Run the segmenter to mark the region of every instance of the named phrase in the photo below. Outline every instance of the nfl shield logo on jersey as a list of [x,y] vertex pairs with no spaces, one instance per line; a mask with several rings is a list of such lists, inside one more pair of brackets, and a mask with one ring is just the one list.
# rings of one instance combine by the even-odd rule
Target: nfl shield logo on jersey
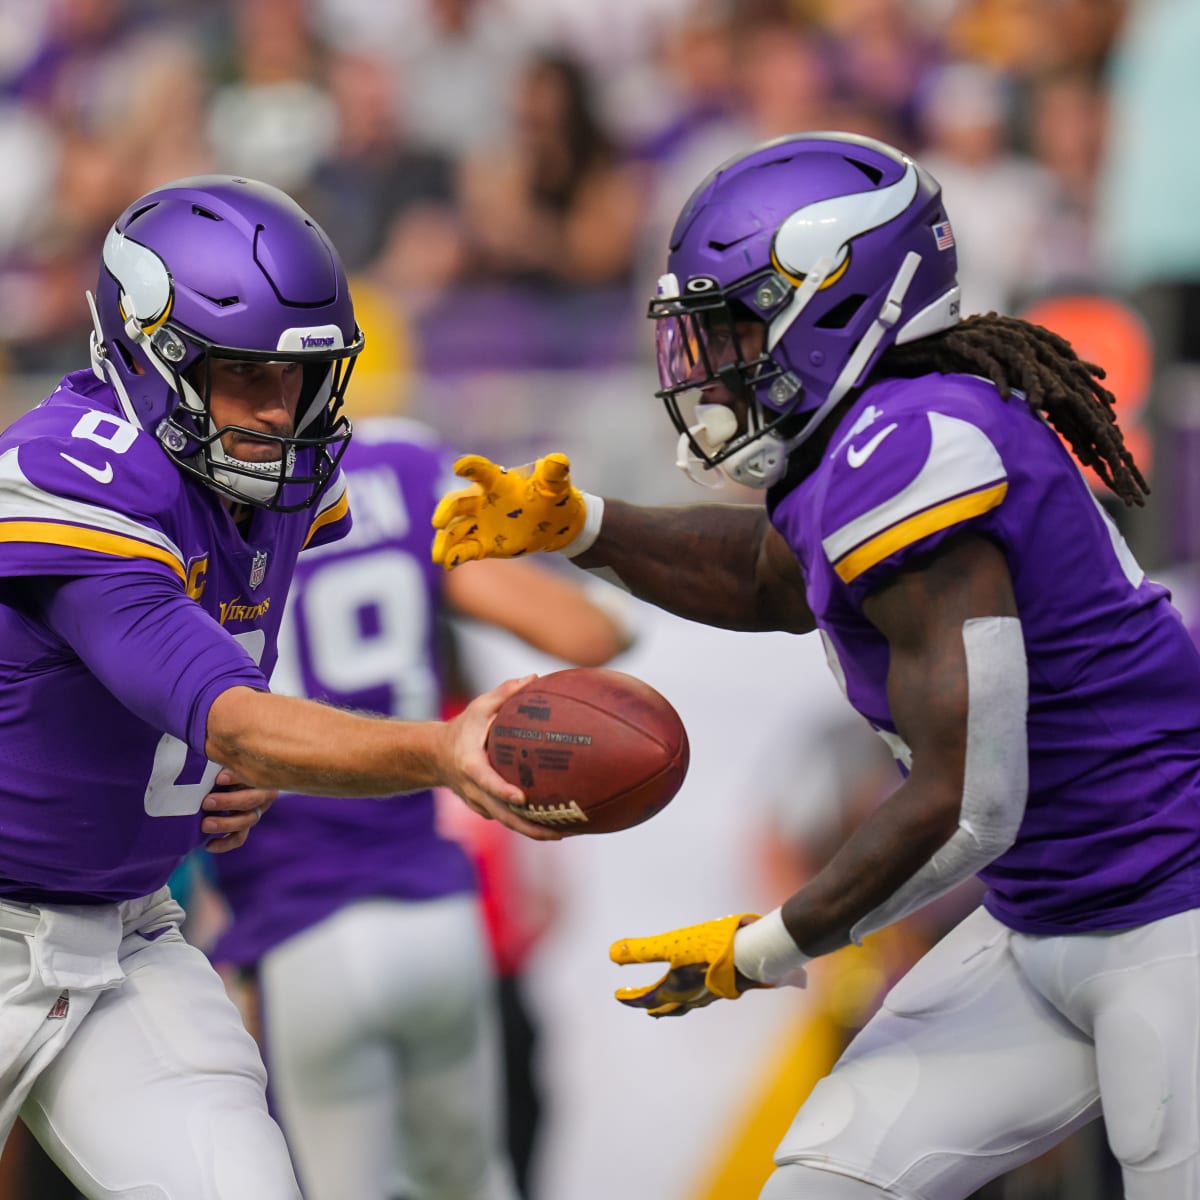
[[251,590],[256,589],[262,582],[265,576],[268,557],[268,551],[256,551],[252,563],[249,578],[249,586]]

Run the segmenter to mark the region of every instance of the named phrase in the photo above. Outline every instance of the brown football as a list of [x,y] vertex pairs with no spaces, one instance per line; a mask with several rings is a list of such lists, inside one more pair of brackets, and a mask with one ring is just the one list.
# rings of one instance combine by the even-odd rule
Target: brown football
[[567,835],[609,833],[635,826],[655,815],[677,794],[689,766],[689,744],[684,727],[675,709],[658,691],[634,676],[605,668],[570,668],[539,677],[511,696],[499,711],[488,734],[487,753],[498,774],[523,789],[529,804],[512,808],[527,819]]

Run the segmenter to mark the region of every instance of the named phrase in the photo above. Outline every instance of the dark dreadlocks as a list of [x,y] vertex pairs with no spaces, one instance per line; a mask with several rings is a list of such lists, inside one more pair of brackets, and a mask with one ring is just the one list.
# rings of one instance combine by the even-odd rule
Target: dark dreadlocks
[[1022,391],[1033,408],[1042,412],[1064,438],[1081,464],[1092,469],[1127,506],[1143,505],[1150,489],[1127,447],[1114,415],[1114,397],[1100,382],[1106,375],[1101,367],[1081,360],[1066,339],[1041,326],[1016,318],[991,313],[965,319],[946,330],[909,344],[892,346],[880,360],[873,375],[911,377],[929,373],[968,373],[987,377],[1007,400],[1014,390]]

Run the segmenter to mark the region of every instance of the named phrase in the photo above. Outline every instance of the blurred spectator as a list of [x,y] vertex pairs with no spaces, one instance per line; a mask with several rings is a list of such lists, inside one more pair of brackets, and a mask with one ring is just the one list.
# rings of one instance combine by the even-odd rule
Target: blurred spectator
[[964,315],[990,312],[1011,313],[1020,289],[1025,288],[1041,253],[1043,232],[1054,192],[1048,172],[1026,156],[1015,153],[1008,142],[1009,92],[1005,78],[986,66],[959,62],[937,70],[921,98],[919,116],[924,142],[920,161],[941,184],[948,210],[954,214]]
[[396,101],[396,83],[392,67],[380,56],[360,52],[333,52],[327,67],[328,90],[335,112],[335,133],[326,152],[316,163],[301,199],[339,248],[349,272],[370,268],[387,245],[394,224],[414,210],[426,206],[449,209],[454,203],[455,184],[452,160],[443,151],[408,140]]
[[1051,5],[1043,4],[1043,37],[1046,33],[1045,24],[1052,24],[1050,41],[1055,55],[1055,65],[1063,70],[1080,72],[1097,80],[1103,73],[1117,41],[1126,10],[1141,0],[1056,0]]
[[646,165],[648,192],[639,234],[637,292],[649,297],[661,268],[660,256],[673,222],[697,180],[743,148],[755,135],[741,104],[735,6],[727,0],[696,0],[686,5],[679,19],[663,30],[654,48],[653,62],[663,91],[646,115],[647,123],[634,153]]
[[[918,132],[915,100],[922,79],[942,57],[941,46],[918,22],[909,0],[839,0],[824,5],[824,23],[830,36],[827,60],[834,98],[839,105],[853,111],[864,110],[876,114],[883,127],[877,135],[904,146],[911,146]],[[834,127],[849,128],[842,121]]]
[[1200,6],[1192,0],[1141,0],[1131,5],[1113,59],[1109,95],[1109,128],[1097,184],[1097,238],[1110,281],[1133,300],[1154,331],[1157,350],[1155,381],[1150,400],[1151,425],[1156,441],[1156,491],[1162,499],[1151,509],[1155,528],[1145,532],[1137,552],[1152,568],[1200,557],[1200,521],[1196,521],[1196,479],[1200,477],[1200,235],[1197,231],[1195,198],[1200,192],[1200,147],[1194,126],[1200,106],[1200,75],[1196,68],[1196,53],[1200,46]]
[[7,0],[0,8],[0,94],[8,94],[25,69],[36,57],[45,41],[52,14],[49,5],[43,0]]
[[762,140],[802,130],[836,127],[833,122],[832,76],[827,58],[828,48],[814,29],[794,23],[787,18],[769,15],[737,25],[736,41],[739,94],[743,112],[752,130],[752,140]]
[[[202,47],[190,38],[190,28],[177,27],[156,42],[153,53],[138,63],[136,79],[129,87],[131,109],[108,133],[118,144],[117,152],[124,178],[121,203],[173,179],[215,170],[211,147],[205,134],[210,88]],[[164,133],[164,119],[170,123],[170,135]]]
[[678,21],[661,31],[652,58],[661,89],[652,113],[644,114],[648,125],[636,153],[655,163],[673,160],[713,128],[726,128],[736,119],[737,89],[733,50],[735,26],[731,4],[723,0],[698,0],[688,5]]
[[1085,69],[1096,75],[1101,72],[1115,39],[1122,13],[1130,0],[963,0],[949,19],[944,35],[949,54],[986,63],[994,68],[1024,76],[1038,75],[1048,70],[1066,68]]
[[1083,285],[1097,287],[1103,280],[1095,244],[1095,182],[1105,134],[1105,105],[1101,89],[1090,72],[1078,68],[1048,73],[1031,81],[1028,97],[1029,140],[1033,157],[1051,176],[1052,192],[1047,204],[1037,251],[1026,283],[1031,292]]
[[0,175],[0,263],[16,252],[36,234],[58,166],[60,148],[53,126],[35,110],[12,102],[0,100],[0,159],[6,168]]
[[337,123],[332,101],[318,80],[321,48],[312,26],[307,0],[240,0],[230,6],[233,26],[233,78],[215,91],[209,114],[208,128],[219,170],[260,179],[290,192],[301,192],[321,158],[332,148]]
[[456,160],[504,139],[508,126],[505,102],[528,39],[507,0],[410,0],[405,4],[380,4],[378,0],[315,0],[313,7],[327,43],[349,52],[382,54],[392,64],[399,90],[398,101],[407,128],[421,145],[435,146]]
[[427,0],[417,8],[424,10],[425,19],[402,48],[400,67],[404,110],[414,135],[461,159],[503,140],[509,129],[506,102],[527,46],[505,5],[494,0]]
[[463,180],[463,204],[472,261],[472,273],[553,287],[585,287],[624,283],[630,276],[643,195],[636,170],[623,160],[598,111],[583,66],[572,57],[547,52],[530,58],[518,78],[513,97],[513,140],[474,156],[466,164]]
[[[633,317],[628,302],[645,197],[641,168],[623,155],[596,107],[583,66],[569,56],[545,52],[530,58],[518,79],[513,100],[514,127],[511,139],[471,156],[463,168],[461,198],[461,274],[448,291],[420,313],[419,353],[430,369],[509,366],[560,367],[628,360]],[[434,244],[433,262],[422,261],[411,241],[390,247],[388,265],[454,266],[442,216],[419,213]]]
[[[15,370],[54,373],[76,364],[76,349],[89,330],[87,308],[79,303],[82,291],[95,286],[95,264],[112,215],[134,196],[168,178],[208,169],[207,149],[201,134],[206,93],[202,62],[183,25],[162,20],[137,19],[134,10],[113,0],[56,0],[41,47],[10,87],[25,103],[11,146],[25,156],[5,163],[18,179],[0,186],[0,195],[12,198],[14,224],[0,231],[0,303],[5,307],[8,350]],[[163,137],[163,113],[170,113],[171,136]],[[17,216],[24,195],[25,219]]]

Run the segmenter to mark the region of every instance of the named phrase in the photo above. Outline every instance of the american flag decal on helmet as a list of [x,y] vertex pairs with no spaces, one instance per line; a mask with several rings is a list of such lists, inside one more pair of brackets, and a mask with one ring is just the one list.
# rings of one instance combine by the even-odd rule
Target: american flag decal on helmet
[[938,249],[943,251],[952,248],[955,244],[955,238],[949,221],[942,221],[932,225],[932,229]]

